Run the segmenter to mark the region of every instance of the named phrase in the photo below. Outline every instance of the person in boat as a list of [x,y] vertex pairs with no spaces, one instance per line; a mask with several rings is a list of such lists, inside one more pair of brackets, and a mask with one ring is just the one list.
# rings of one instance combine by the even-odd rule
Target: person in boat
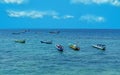
[[61,45],[57,45],[58,48],[62,48],[62,46]]
[[98,46],[102,46],[102,47],[106,45],[98,44],[96,45]]

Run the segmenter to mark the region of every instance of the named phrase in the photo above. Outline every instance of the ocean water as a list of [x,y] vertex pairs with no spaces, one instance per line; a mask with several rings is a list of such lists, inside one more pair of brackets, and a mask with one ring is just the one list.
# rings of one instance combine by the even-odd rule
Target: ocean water
[[[53,30],[41,29],[39,30],[31,30],[28,32],[17,35],[13,35],[12,33],[15,32],[24,31],[22,30],[0,30],[0,75],[120,75],[120,30],[109,30],[105,29],[101,30],[89,29],[69,29]],[[99,50],[92,47],[90,46],[97,43],[101,43],[106,45],[106,51]],[[79,51],[75,51],[69,48],[68,45],[70,43],[76,43],[82,49]],[[60,52],[55,48],[55,44],[60,44],[64,46],[64,50],[62,53]],[[42,44],[39,42],[43,40],[52,40],[54,44]],[[19,39],[25,39],[26,43],[24,44],[16,43],[13,41]],[[51,31],[60,31],[60,33],[58,34],[52,34],[48,33]]]

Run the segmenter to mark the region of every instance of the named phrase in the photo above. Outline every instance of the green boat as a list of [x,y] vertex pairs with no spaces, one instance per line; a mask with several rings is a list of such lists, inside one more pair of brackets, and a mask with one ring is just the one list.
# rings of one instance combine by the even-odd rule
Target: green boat
[[52,44],[52,41],[39,41],[42,43],[48,44]]
[[25,43],[27,41],[23,40],[15,40],[16,43]]

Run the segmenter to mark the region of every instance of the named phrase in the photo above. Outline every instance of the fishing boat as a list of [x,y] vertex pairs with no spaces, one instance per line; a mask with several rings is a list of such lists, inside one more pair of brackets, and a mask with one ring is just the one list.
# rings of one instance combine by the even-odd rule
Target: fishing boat
[[28,32],[28,30],[22,30],[24,31],[14,32],[11,34],[17,35]]
[[48,44],[52,44],[52,41],[39,41],[42,43]]
[[16,43],[25,43],[27,41],[23,40],[15,40]]
[[76,44],[71,44],[68,46],[72,49],[77,51],[80,50],[80,46],[79,48]]
[[59,44],[58,44],[56,45],[55,46],[58,51],[63,51],[63,46]]
[[59,31],[52,31],[48,33],[55,34],[59,34],[61,32]]
[[92,47],[103,50],[107,49],[106,48],[106,46],[102,44],[95,44],[97,45],[92,45]]
[[14,32],[11,34],[19,35],[21,33],[19,32]]

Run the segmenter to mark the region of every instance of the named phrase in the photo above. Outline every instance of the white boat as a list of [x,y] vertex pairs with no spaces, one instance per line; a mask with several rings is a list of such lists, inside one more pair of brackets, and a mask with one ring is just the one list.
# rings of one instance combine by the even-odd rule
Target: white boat
[[107,49],[106,48],[106,46],[101,44],[95,44],[97,45],[92,45],[92,47],[103,50]]
[[55,46],[58,51],[63,51],[63,46],[59,44],[58,44],[56,45]]

